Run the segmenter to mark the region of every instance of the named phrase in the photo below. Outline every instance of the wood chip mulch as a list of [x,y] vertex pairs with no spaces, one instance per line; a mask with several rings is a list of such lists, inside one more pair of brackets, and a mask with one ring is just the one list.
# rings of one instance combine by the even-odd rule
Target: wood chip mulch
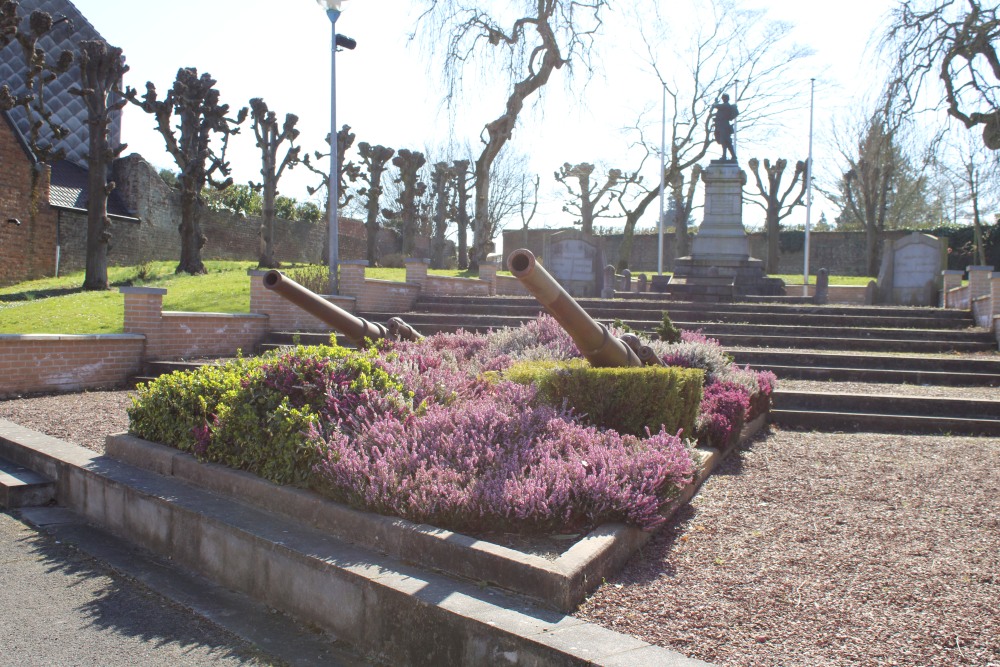
[[723,463],[692,501],[614,579],[609,580],[580,607],[577,616],[721,666],[1000,665],[1000,439],[876,434],[773,431]]

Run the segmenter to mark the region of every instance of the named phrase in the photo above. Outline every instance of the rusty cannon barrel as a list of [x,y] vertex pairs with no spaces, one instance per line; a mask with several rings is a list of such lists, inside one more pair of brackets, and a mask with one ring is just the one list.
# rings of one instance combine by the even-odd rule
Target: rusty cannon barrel
[[508,258],[508,268],[512,273],[570,335],[583,355],[593,366],[600,367],[643,366],[642,362],[629,346],[613,336],[604,325],[592,319],[583,309],[536,260],[532,252],[526,249],[517,249]]
[[263,283],[266,288],[274,291],[286,299],[340,332],[353,344],[357,346],[362,345],[365,339],[399,338],[414,340],[421,337],[410,326],[398,318],[392,318],[399,321],[387,327],[356,316],[324,299],[278,271],[272,270],[263,275]]

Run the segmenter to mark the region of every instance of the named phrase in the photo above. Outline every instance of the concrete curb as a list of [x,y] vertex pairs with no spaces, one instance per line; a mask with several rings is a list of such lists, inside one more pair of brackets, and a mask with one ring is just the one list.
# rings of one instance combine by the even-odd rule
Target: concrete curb
[[[609,576],[613,575],[652,535],[620,523],[602,525],[590,532],[554,561],[439,528],[353,509],[298,488],[278,486],[254,475],[216,464],[199,462],[190,454],[126,434],[109,435],[105,452],[114,459],[165,476],[175,477],[205,490],[221,494],[302,523],[346,541],[421,566],[473,581],[481,581],[538,600],[547,606],[568,613]],[[690,500],[721,459],[717,449],[697,448],[698,468],[695,479],[663,510],[666,518]],[[744,427],[734,445],[751,438],[767,421],[764,414]]]
[[99,526],[200,573],[219,583],[324,628],[382,663],[416,665],[608,665],[694,667],[708,664],[571,617],[542,609],[499,591],[479,587],[406,565],[393,558],[380,556],[276,515],[111,459],[0,419],[0,456],[51,477],[57,483],[58,501]]

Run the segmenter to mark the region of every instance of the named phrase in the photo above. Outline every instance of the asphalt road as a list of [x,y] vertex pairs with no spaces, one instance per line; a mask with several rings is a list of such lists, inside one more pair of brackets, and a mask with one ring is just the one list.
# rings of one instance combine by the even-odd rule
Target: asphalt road
[[361,665],[321,636],[272,611],[263,609],[159,561],[150,560],[109,536],[91,528],[64,509],[25,510],[32,523],[3,511],[0,521],[0,665],[34,666],[171,667],[214,665]]

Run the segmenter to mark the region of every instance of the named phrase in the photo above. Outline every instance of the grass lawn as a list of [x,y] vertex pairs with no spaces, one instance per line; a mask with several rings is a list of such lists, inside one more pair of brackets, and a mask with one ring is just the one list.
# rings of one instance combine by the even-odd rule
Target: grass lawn
[[[209,273],[199,276],[174,273],[176,262],[153,262],[138,266],[109,268],[109,279],[114,289],[104,292],[86,292],[81,289],[85,273],[81,271],[61,276],[26,282],[0,289],[0,334],[76,334],[119,333],[123,332],[123,297],[115,288],[126,285],[166,288],[163,305],[164,311],[249,313],[249,281],[246,270],[256,268],[255,262],[209,261],[204,262]],[[368,268],[365,276],[369,278],[401,282],[405,281],[405,268]],[[869,277],[831,276],[830,284],[867,285]],[[475,277],[467,271],[451,270],[430,270],[433,275]],[[801,284],[801,276],[777,275],[789,284]],[[310,271],[322,271],[322,267],[308,267]]]
[[[40,279],[0,288],[0,334],[76,334],[123,333],[123,297],[116,288],[124,285],[164,288],[168,290],[163,302],[164,311],[248,313],[250,284],[246,270],[256,268],[256,262],[212,261],[205,261],[208,274],[197,276],[173,273],[177,262],[153,262],[138,266],[108,268],[112,289],[104,292],[82,291],[84,272],[80,271],[53,278]],[[400,282],[405,281],[405,268],[368,268],[365,275],[370,278]],[[430,270],[435,275],[474,277],[468,271],[448,270]]]

